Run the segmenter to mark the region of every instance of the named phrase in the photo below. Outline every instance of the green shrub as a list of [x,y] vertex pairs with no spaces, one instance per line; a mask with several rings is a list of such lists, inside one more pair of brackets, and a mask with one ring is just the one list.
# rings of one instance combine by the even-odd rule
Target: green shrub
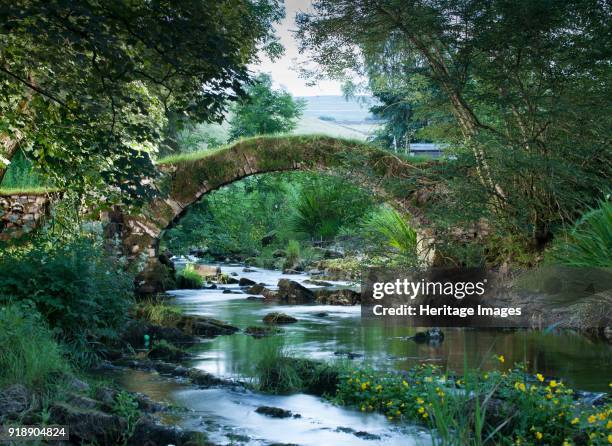
[[10,295],[12,301],[29,304],[38,310],[52,328],[60,331],[61,339],[75,355],[75,359],[88,359],[77,355],[89,352],[93,344],[103,337],[112,338],[123,325],[132,302],[133,278],[116,260],[106,255],[102,241],[92,237],[83,237],[64,243],[37,241],[28,247],[3,251],[0,255],[0,304],[6,304]]
[[612,201],[602,201],[597,208],[592,208],[580,218],[566,236],[555,243],[549,254],[549,259],[553,263],[575,267],[612,267]]
[[187,264],[184,269],[180,271],[177,275],[176,285],[180,289],[200,289],[204,284],[204,280],[202,276],[196,271],[193,264]]
[[331,177],[315,177],[312,181],[302,186],[295,197],[293,205],[294,211],[290,222],[293,230],[297,233],[312,238],[329,240],[339,234],[341,227],[354,225],[362,214],[371,208],[371,198],[362,190],[345,180]]
[[57,380],[56,374],[68,372],[69,368],[62,355],[59,347],[45,321],[35,309],[19,305],[12,304],[0,307],[0,388],[17,383],[23,384],[31,388],[41,389],[47,387]]
[[394,250],[401,256],[408,259],[416,259],[417,253],[417,236],[416,231],[412,228],[401,214],[388,206],[382,206],[367,216],[361,223],[361,230],[376,246],[380,246],[379,243],[383,243],[386,247]]

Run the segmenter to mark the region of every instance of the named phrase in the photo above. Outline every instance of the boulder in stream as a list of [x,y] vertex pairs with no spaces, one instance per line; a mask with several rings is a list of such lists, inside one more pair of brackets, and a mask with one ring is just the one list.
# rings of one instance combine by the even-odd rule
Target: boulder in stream
[[278,312],[272,312],[263,317],[263,322],[271,325],[286,324],[295,323],[299,321],[297,319],[284,313]]
[[177,326],[181,330],[186,333],[197,336],[209,337],[213,337],[221,335],[230,335],[239,331],[239,328],[218,320],[202,316],[190,315],[182,317]]
[[328,305],[341,305],[346,306],[359,304],[361,301],[361,294],[350,289],[344,289],[334,290],[323,289],[315,291],[316,301],[321,304]]
[[245,277],[241,277],[238,282],[239,286],[251,286],[256,285],[256,282],[252,280]]
[[260,338],[280,333],[283,331],[281,329],[273,326],[248,326],[244,331],[244,333],[252,336],[255,338]]
[[301,418],[301,414],[293,414],[290,410],[286,410],[281,408],[269,406],[260,406],[254,411],[260,414],[275,418]]
[[284,303],[295,304],[311,303],[315,301],[315,293],[297,282],[287,279],[279,279],[278,284],[277,299]]

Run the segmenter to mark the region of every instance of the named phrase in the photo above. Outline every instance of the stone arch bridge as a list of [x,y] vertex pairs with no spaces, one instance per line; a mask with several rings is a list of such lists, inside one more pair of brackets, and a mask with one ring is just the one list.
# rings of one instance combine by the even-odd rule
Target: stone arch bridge
[[163,175],[156,185],[160,193],[153,201],[131,214],[112,212],[105,216],[108,222],[109,233],[120,237],[124,254],[131,260],[146,259],[146,265],[140,277],[141,291],[146,293],[163,289],[163,267],[158,256],[159,241],[164,231],[178,222],[192,204],[200,200],[204,195],[221,187],[251,175],[284,171],[323,171],[346,176],[356,183],[368,188],[408,217],[419,234],[424,246],[430,244],[431,234],[427,231],[426,220],[418,206],[425,184],[421,183],[423,175],[420,168],[385,151],[357,142],[321,136],[268,136],[246,139],[218,151],[172,157],[157,164]]

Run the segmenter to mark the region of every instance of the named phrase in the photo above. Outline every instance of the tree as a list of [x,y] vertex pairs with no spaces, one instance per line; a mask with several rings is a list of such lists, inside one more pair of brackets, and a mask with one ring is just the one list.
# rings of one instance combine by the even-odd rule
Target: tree
[[481,203],[493,214],[492,222],[511,230],[529,234],[535,245],[541,246],[550,240],[554,228],[577,217],[585,205],[592,204],[606,189],[612,161],[608,140],[610,135],[610,48],[606,41],[610,31],[610,13],[605,3],[594,0],[573,0],[557,3],[544,0],[497,1],[464,0],[316,0],[313,5],[314,13],[298,15],[299,36],[303,50],[309,50],[322,69],[321,75],[344,78],[356,73],[372,79],[373,75],[389,76],[380,67],[381,56],[398,62],[391,71],[395,80],[417,75],[427,77],[444,95],[446,104],[438,106],[441,112],[451,111],[455,127],[446,126],[446,140],[454,145],[463,173],[453,179],[455,190],[470,194],[456,197],[456,210]]
[[0,181],[13,154],[19,146],[41,167],[55,177],[55,183],[77,188],[82,191],[109,184],[124,195],[137,196],[147,191],[147,186],[142,177],[155,175],[150,156],[160,142],[167,115],[173,113],[185,119],[206,122],[221,120],[227,103],[243,94],[243,86],[249,79],[247,65],[255,60],[260,48],[276,56],[281,49],[272,32],[271,23],[280,19],[284,12],[278,0],[190,0],[178,2],[135,0],[137,1],[1,0],[0,9]]
[[230,140],[256,135],[286,133],[292,131],[296,126],[305,106],[305,102],[301,100],[296,100],[287,92],[283,90],[273,90],[272,85],[272,80],[269,74],[260,74],[255,79],[254,83],[248,87],[246,97],[238,100],[232,110],[232,116],[230,120]]

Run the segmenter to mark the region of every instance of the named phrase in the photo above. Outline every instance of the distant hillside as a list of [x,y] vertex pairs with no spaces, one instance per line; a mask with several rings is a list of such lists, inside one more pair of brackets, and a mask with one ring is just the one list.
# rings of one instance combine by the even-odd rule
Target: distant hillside
[[300,98],[306,100],[307,104],[304,114],[293,133],[298,134],[325,134],[331,136],[364,140],[371,136],[375,130],[379,127],[380,123],[374,121],[368,109],[373,103],[373,99],[369,97],[362,97],[355,99],[347,100],[342,96],[310,96]]
[[303,116],[312,118],[329,117],[339,121],[343,121],[359,123],[360,122],[365,122],[373,118],[368,109],[373,105],[373,98],[364,96],[358,98],[347,100],[342,96],[309,96],[300,98],[306,100],[307,106]]

